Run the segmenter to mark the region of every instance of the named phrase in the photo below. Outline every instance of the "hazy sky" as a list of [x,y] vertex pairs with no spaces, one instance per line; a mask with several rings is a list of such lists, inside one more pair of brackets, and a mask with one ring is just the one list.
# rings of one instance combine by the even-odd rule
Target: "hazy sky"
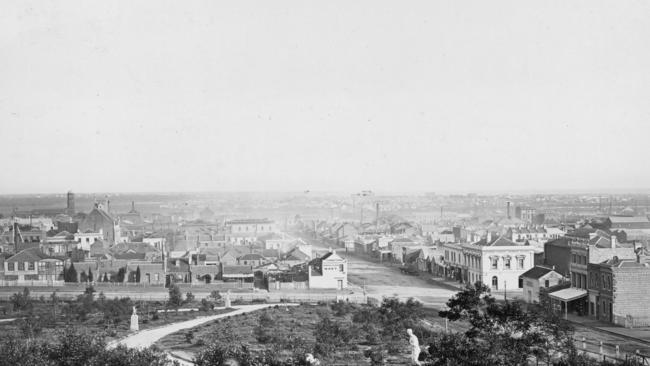
[[5,1],[0,2],[0,117],[2,157],[0,193],[130,191],[310,190],[447,191],[650,188],[650,2],[646,1],[334,1]]

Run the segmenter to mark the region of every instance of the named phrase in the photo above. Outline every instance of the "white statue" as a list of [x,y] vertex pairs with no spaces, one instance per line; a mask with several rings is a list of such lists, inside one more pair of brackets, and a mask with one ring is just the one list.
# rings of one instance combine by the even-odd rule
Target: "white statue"
[[311,366],[318,366],[320,365],[320,361],[318,359],[314,358],[313,354],[309,353],[307,353],[305,359],[306,362]]
[[407,333],[409,336],[409,343],[411,346],[411,361],[416,365],[421,365],[420,361],[418,359],[419,355],[421,351],[420,350],[419,342],[417,336],[414,335],[412,329],[408,328],[410,329],[407,329]]
[[133,308],[133,312],[131,316],[130,330],[133,331],[138,331],[139,329],[139,318],[136,311],[136,307],[134,305]]
[[226,293],[225,297],[225,301],[224,302],[225,308],[230,308],[231,306],[230,291],[229,289]]

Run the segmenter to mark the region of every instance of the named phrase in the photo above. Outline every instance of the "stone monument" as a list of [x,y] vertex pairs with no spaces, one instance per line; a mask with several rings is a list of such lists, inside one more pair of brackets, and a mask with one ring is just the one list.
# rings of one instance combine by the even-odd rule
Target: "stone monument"
[[231,306],[230,291],[229,289],[226,293],[225,298],[225,308],[230,308]]
[[409,336],[409,343],[411,346],[411,360],[413,364],[417,365],[421,365],[420,361],[418,359],[421,351],[420,350],[419,342],[417,336],[414,335],[412,329],[408,328],[410,329],[407,329],[407,333]]
[[139,321],[138,323],[139,318],[136,312],[136,308],[137,307],[133,306],[133,312],[131,316],[130,330],[133,331],[138,331],[139,329]]

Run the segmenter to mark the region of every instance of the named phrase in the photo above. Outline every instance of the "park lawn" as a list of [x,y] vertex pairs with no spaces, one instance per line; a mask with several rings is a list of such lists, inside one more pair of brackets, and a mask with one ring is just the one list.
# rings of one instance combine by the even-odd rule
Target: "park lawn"
[[[338,317],[329,305],[310,305],[304,304],[299,306],[286,306],[281,305],[258,311],[224,318],[213,321],[192,329],[183,330],[169,335],[156,342],[155,346],[160,349],[194,357],[207,345],[215,341],[246,344],[252,352],[260,352],[268,349],[289,357],[293,350],[301,350],[300,346],[305,344],[307,352],[311,352],[316,341],[315,334],[316,327],[322,316],[327,315],[334,321],[352,324],[352,312]],[[320,355],[319,359],[326,364],[370,365],[370,360],[364,356],[364,351],[373,347],[366,340],[364,335],[361,331],[359,336],[355,336],[347,347],[343,347],[326,356]],[[428,327],[437,331],[444,331],[444,320],[439,318],[435,309],[425,309],[425,318],[423,322]],[[274,322],[266,327],[267,335],[276,338],[270,341],[260,342],[256,329],[260,323],[260,317],[265,311]],[[403,351],[397,354],[387,356],[387,364],[398,365],[408,365],[408,345],[405,331]],[[462,331],[460,324],[450,324],[448,329]],[[361,308],[366,305],[356,305]]]
[[[122,338],[130,333],[130,312],[126,312],[117,318],[113,318],[114,323],[106,323],[102,312],[94,312],[88,315],[87,319],[82,321],[72,318],[64,313],[62,305],[56,312],[56,318],[54,322],[48,322],[40,325],[39,331],[35,334],[34,338],[50,339],[54,337],[57,332],[66,327],[77,327],[92,333],[105,332],[107,341]],[[139,309],[139,329],[143,330],[157,327],[172,323],[193,319],[200,316],[207,316],[216,315],[232,311],[232,309],[218,309],[207,311],[199,311],[177,312],[173,311],[156,313],[157,310],[165,309],[163,302],[138,302]],[[47,318],[51,321],[52,313],[52,305],[45,302],[34,301],[32,312],[20,311],[9,311],[4,318],[15,318],[19,320],[8,322],[0,322],[0,341],[12,338],[25,338],[29,337],[21,319],[34,318]],[[198,303],[185,304],[189,308],[198,308]],[[10,309],[10,304],[5,303],[6,307]]]

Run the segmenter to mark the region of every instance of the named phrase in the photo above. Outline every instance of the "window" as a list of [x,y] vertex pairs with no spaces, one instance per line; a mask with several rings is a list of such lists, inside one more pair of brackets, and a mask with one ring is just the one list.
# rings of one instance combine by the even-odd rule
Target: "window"
[[491,261],[492,269],[497,269],[498,265],[498,258],[494,257],[496,258],[492,258]]
[[576,260],[576,255],[574,254],[572,254],[571,261],[573,263],[577,263]]
[[18,262],[18,269],[19,271],[23,271],[25,270],[25,266],[24,262]]
[[520,277],[518,280],[518,288],[523,288],[524,283],[523,278]]
[[8,264],[7,262],[8,271],[14,271],[15,269],[15,264],[11,262],[9,262]]
[[339,270],[340,272],[344,272],[344,265],[342,264],[340,265],[339,266]]
[[35,269],[35,265],[34,262],[29,262],[28,265],[28,270],[33,270]]
[[492,288],[496,290],[497,288],[498,290],[498,280],[497,276],[493,276],[492,279]]
[[518,269],[523,269],[524,267],[524,259],[525,258],[521,257],[519,258],[518,259]]
[[504,259],[504,265],[505,269],[511,269],[511,259],[507,257],[507,258]]
[[545,280],[545,284],[544,282],[546,288],[548,288],[550,284],[549,280]]

